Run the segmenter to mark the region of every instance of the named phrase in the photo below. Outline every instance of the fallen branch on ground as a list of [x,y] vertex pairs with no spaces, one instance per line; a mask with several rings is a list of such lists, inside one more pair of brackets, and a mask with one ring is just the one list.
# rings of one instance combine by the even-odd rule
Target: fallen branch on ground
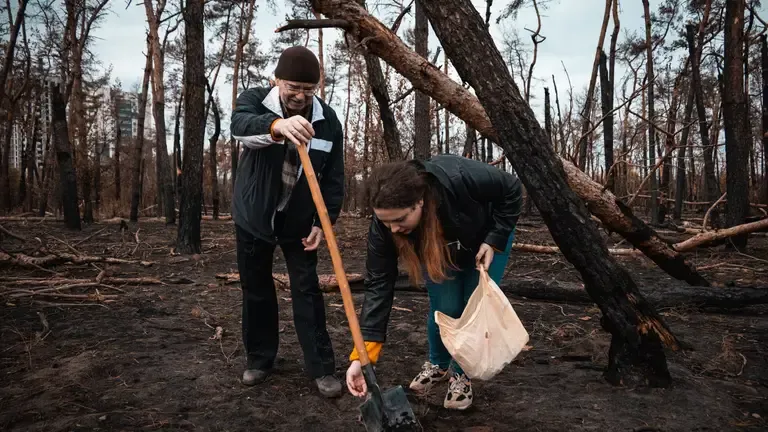
[[[337,280],[334,274],[322,274],[318,276],[320,289],[324,292],[337,292],[339,288]],[[410,285],[406,274],[402,273],[398,277],[395,287],[396,291],[411,291],[424,292],[424,287],[414,287]],[[364,287],[364,275],[357,273],[348,273],[347,278],[351,291],[362,291]],[[234,272],[232,273],[221,273],[214,276],[218,279],[223,280],[225,284],[234,284],[240,282],[239,273]],[[290,289],[289,275],[285,273],[273,273],[273,279],[280,284],[283,289]]]
[[144,261],[128,260],[110,257],[89,256],[66,253],[56,253],[40,257],[33,257],[21,253],[13,255],[0,251],[0,264],[6,264],[15,265],[28,268],[36,268],[66,263],[79,264],[84,264],[100,262],[110,264],[138,264],[144,267],[152,266],[154,262]]
[[[183,284],[191,284],[195,281],[183,277],[177,278],[167,278],[137,277],[133,278],[127,277],[104,277],[96,282],[115,285],[160,285]],[[56,278],[0,278],[0,282],[5,287],[38,286],[53,286],[63,284],[83,284],[95,282],[93,279],[78,279]]]
[[8,236],[16,239],[22,241],[27,241],[27,239],[10,231],[1,225],[0,226],[0,232]]

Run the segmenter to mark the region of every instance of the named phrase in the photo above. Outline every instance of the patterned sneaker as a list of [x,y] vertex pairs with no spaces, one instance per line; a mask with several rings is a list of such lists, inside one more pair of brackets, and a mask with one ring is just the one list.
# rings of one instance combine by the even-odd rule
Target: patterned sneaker
[[427,361],[422,367],[422,371],[414,378],[410,384],[410,389],[417,393],[424,394],[428,392],[434,384],[443,381],[450,376],[447,369],[441,369],[438,365],[434,365]]
[[450,385],[444,401],[444,407],[447,409],[463,410],[471,406],[473,399],[473,394],[470,379],[464,374],[457,374],[450,378]]

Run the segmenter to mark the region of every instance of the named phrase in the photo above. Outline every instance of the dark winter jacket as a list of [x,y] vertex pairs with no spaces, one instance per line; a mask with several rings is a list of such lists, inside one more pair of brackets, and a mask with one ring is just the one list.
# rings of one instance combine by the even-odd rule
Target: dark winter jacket
[[[497,250],[504,250],[517,222],[522,206],[522,184],[516,176],[484,163],[453,155],[439,155],[423,163],[423,168],[429,173],[433,191],[439,201],[438,214],[454,263],[461,268],[475,267],[474,259],[482,243],[487,243]],[[365,341],[384,342],[393,300],[395,283],[398,275],[397,253],[390,230],[374,216],[370,225],[368,237],[364,301],[360,321],[361,328]]]
[[[232,207],[233,219],[236,224],[258,238],[275,243],[296,241],[307,236],[313,226],[321,226],[303,168],[299,168],[298,180],[291,194],[290,200],[285,210],[284,227],[274,227],[275,215],[282,183],[282,169],[285,155],[283,141],[273,141],[270,132],[272,121],[283,117],[278,88],[250,88],[239,95],[231,120],[231,131],[233,138],[241,142],[244,148],[239,158]],[[341,125],[333,109],[318,98],[314,96],[311,121],[315,134],[309,145],[309,153],[331,221],[335,223],[340,211],[344,194],[343,132]]]

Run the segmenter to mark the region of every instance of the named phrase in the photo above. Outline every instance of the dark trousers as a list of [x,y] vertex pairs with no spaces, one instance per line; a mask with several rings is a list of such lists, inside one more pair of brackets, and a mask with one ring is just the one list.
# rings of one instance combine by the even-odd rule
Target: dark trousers
[[[272,267],[275,245],[255,237],[236,225],[237,259],[243,296],[242,311],[242,334],[249,369],[268,370],[272,368],[278,351],[279,335],[279,323],[277,297],[272,272]],[[286,261],[290,284],[295,328],[304,356],[306,370],[312,379],[335,373],[335,359],[329,335],[326,328],[325,308],[316,270],[317,262],[317,251],[307,252],[300,241],[280,245]]]

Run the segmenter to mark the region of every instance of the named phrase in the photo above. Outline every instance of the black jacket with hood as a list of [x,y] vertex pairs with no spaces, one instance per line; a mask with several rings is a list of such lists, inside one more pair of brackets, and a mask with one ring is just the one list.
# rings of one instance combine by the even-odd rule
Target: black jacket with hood
[[[249,89],[240,94],[231,117],[231,131],[233,138],[243,143],[244,148],[239,158],[232,205],[233,220],[239,226],[258,238],[273,243],[292,242],[308,236],[312,226],[321,226],[306,178],[300,165],[298,178],[285,211],[284,226],[275,228],[274,219],[282,183],[282,169],[285,155],[283,141],[274,141],[270,133],[270,127],[273,121],[283,117],[278,87]],[[308,151],[332,224],[336,221],[342,205],[344,194],[343,134],[342,127],[333,109],[316,96],[313,100],[311,121],[315,134],[308,146]]]
[[[453,262],[461,268],[474,267],[474,260],[481,244],[485,242],[497,250],[504,250],[517,222],[522,206],[522,188],[520,180],[516,176],[484,163],[453,155],[440,155],[423,162],[411,161],[427,171],[433,194],[438,201],[438,216],[443,228],[445,239],[449,246]],[[365,296],[360,321],[364,340],[372,342],[384,342],[393,301],[395,284],[398,274],[398,257],[391,231],[374,216],[371,222],[368,236],[365,284]]]

